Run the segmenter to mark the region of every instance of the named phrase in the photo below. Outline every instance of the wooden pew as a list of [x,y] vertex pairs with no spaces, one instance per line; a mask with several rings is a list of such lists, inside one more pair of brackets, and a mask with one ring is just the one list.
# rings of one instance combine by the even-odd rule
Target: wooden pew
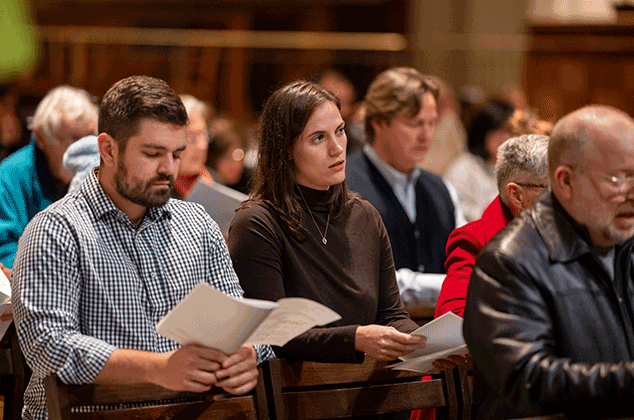
[[269,410],[272,419],[279,420],[304,419],[324,419],[337,417],[400,412],[415,409],[437,407],[437,419],[456,419],[458,415],[458,406],[452,373],[445,376],[444,372],[434,371],[432,380],[421,382],[421,374],[413,372],[390,370],[385,362],[379,362],[367,356],[363,364],[331,363],[322,363],[302,361],[291,362],[276,358],[269,361],[263,367],[269,401]]
[[7,420],[18,419],[21,417],[21,412],[23,405],[23,395],[30,375],[30,371],[26,364],[18,342],[15,324],[11,324],[5,335],[0,343],[0,395],[4,395],[4,402],[3,419]]
[[[269,417],[261,371],[257,387],[251,394],[236,396],[222,393],[222,390],[215,388],[208,392],[200,394],[171,391],[161,387],[149,384],[127,385],[66,385],[55,376],[49,376],[44,380],[45,385],[49,420],[71,420],[104,419],[113,420],[134,419],[138,420],[163,419],[174,419],[187,420],[202,419],[239,420],[265,420]],[[72,412],[72,408],[85,406],[109,406],[107,410],[83,413],[79,412]],[[129,403],[152,402],[152,405],[138,408],[130,408]]]
[[406,309],[411,319],[415,321],[420,326],[424,325],[434,319],[435,307],[414,307]]

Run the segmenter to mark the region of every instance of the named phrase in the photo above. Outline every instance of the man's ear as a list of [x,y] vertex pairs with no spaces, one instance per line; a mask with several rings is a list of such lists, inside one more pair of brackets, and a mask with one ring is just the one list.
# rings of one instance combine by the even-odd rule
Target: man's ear
[[524,190],[519,185],[514,182],[509,182],[506,186],[507,195],[509,200],[509,206],[511,209],[513,214],[518,214],[525,210],[524,205]]
[[553,177],[554,178],[552,188],[554,191],[557,190],[560,197],[569,201],[572,197],[572,169],[565,165],[559,165],[555,170]]
[[373,128],[375,133],[379,132],[380,131],[384,128],[389,125],[387,121],[385,119],[377,117],[373,117],[371,121],[371,124]]
[[45,144],[46,140],[42,131],[39,127],[36,127],[32,129],[34,140],[35,138],[35,143],[38,149],[42,151],[46,150],[45,148]]
[[101,158],[106,166],[112,167],[116,166],[116,164],[118,157],[118,145],[114,139],[110,135],[106,133],[101,133],[98,137],[98,142],[99,150]]

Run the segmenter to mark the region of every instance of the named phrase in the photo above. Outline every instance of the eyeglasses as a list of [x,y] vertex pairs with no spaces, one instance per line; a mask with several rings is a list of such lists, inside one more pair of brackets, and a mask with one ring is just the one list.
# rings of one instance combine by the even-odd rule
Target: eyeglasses
[[634,176],[630,175],[622,175],[618,176],[597,172],[597,176],[598,175],[614,190],[622,193],[631,190],[634,186]]
[[[574,170],[581,172],[585,172],[591,175],[593,174],[597,176],[601,179],[604,191],[614,194],[623,194],[634,189],[634,175],[630,175],[622,174],[618,176],[599,171],[594,171],[584,168],[578,168],[570,167]],[[589,177],[592,181],[596,183],[593,177]],[[596,186],[601,189],[599,185]]]
[[544,184],[527,183],[523,183],[515,182],[515,184],[525,187],[536,188],[544,189],[548,187],[548,185]]

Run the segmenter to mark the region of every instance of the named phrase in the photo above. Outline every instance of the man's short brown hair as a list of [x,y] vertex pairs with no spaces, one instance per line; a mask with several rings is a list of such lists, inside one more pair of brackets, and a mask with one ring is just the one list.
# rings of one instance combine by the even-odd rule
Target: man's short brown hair
[[186,126],[188,122],[187,112],[180,98],[169,86],[165,81],[147,76],[130,76],[114,84],[105,94],[100,104],[98,124],[99,133],[107,133],[115,140],[121,149],[125,150],[129,138],[135,135],[138,131],[140,120],[146,118],[179,126]]
[[373,121],[383,121],[389,124],[396,115],[404,111],[408,117],[412,118],[420,112],[422,97],[425,93],[431,93],[437,101],[439,89],[437,85],[430,77],[423,75],[413,68],[400,67],[386,70],[376,77],[369,87],[365,99],[366,114],[365,119],[365,127],[367,140],[371,145],[374,141],[375,133],[372,125]]

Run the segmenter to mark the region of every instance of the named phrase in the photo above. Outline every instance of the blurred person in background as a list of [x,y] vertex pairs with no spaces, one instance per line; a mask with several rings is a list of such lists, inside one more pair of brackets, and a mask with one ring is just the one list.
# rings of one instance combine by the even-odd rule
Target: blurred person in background
[[533,112],[526,110],[516,109],[510,118],[508,124],[509,129],[513,136],[518,136],[524,134],[535,134],[550,135],[553,126],[552,123],[539,119]]
[[187,196],[197,179],[201,176],[209,181],[213,180],[205,165],[207,158],[209,142],[208,122],[214,114],[214,110],[209,104],[198,99],[190,95],[181,95],[180,98],[187,111],[189,122],[187,126],[187,146],[185,150],[181,155],[181,163],[173,192],[173,196],[181,199]]
[[25,145],[22,134],[22,125],[17,114],[17,97],[9,84],[0,84],[0,162],[9,155]]
[[73,177],[68,189],[68,194],[78,189],[92,170],[100,164],[100,156],[98,146],[98,140],[97,136],[89,135],[75,142],[68,147],[63,157],[63,164],[66,169]]
[[341,105],[341,115],[346,125],[345,131],[348,140],[346,154],[350,155],[360,150],[365,143],[365,136],[363,128],[363,118],[359,119],[355,117],[359,105],[357,102],[357,94],[353,84],[348,77],[339,71],[334,69],[327,69],[316,78],[316,83],[327,89],[338,97]]
[[466,131],[460,118],[460,106],[458,101],[454,95],[453,91],[444,81],[439,78],[434,76],[429,76],[435,82],[439,88],[437,104],[438,110],[438,121],[435,128],[430,146],[426,156],[419,166],[438,175],[442,175],[451,161],[458,157],[466,148]]
[[498,147],[513,135],[508,123],[514,111],[513,107],[507,102],[494,99],[486,102],[469,123],[467,131],[467,146],[468,150],[451,163],[443,177],[456,188],[461,208],[467,221],[473,221],[480,218],[485,208],[498,193],[494,170]]
[[471,120],[486,101],[486,96],[484,91],[480,86],[470,85],[460,87],[458,95],[458,99],[460,107],[460,118],[464,127],[468,127]]
[[429,149],[438,117],[436,101],[438,88],[433,79],[420,73],[415,68],[391,68],[377,76],[370,86],[365,98],[367,143],[362,150],[349,158],[346,173],[349,187],[371,203],[379,211],[390,239],[400,294],[406,306],[428,306],[430,301],[435,302],[441,287],[438,274],[444,274],[445,246],[450,233],[456,227],[464,224],[464,218],[458,206],[455,191],[438,176],[419,167]]
[[62,164],[63,155],[70,144],[88,135],[95,135],[97,130],[97,107],[90,95],[83,90],[68,86],[60,86],[50,91],[38,105],[30,125],[32,141],[26,146],[6,158],[0,165],[0,262],[8,268],[12,268],[19,238],[27,224],[37,213],[65,195],[72,177]]
[[209,146],[207,156],[207,165],[211,170],[211,174],[216,181],[228,187],[248,195],[251,182],[252,174],[252,169],[245,166],[244,157],[245,159],[244,144],[243,137],[235,121],[228,117],[224,116],[219,116],[210,122],[209,131]]

